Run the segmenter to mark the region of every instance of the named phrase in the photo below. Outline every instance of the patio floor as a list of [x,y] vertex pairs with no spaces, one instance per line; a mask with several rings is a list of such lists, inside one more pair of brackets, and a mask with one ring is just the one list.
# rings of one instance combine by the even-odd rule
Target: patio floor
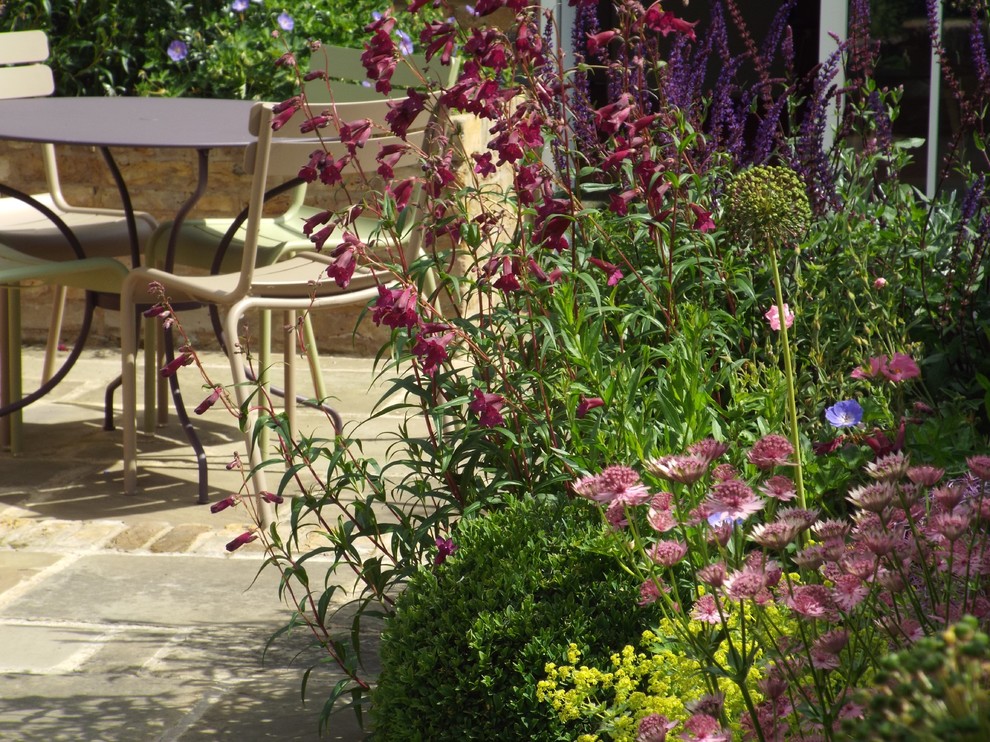
[[[254,581],[263,555],[256,542],[228,555],[223,546],[249,524],[243,509],[234,507],[215,515],[196,501],[196,469],[174,415],[156,437],[141,437],[140,494],[123,496],[119,433],[102,430],[102,389],[120,370],[115,350],[88,350],[55,393],[25,410],[25,454],[0,453],[0,740],[292,740],[317,739],[317,721],[324,699],[338,678],[325,664],[311,676],[306,706],[299,704],[302,673],[315,658],[301,633],[275,642],[262,662],[264,643],[287,619],[290,611],[277,598],[277,574],[267,569]],[[331,395],[343,400],[339,408],[346,425],[364,419],[380,394],[372,386],[372,360],[330,357],[321,359]],[[220,409],[194,421],[207,448],[213,501],[237,489],[241,474],[225,470],[233,451],[243,446],[233,420]],[[327,740],[358,740],[364,738],[351,713],[333,716]],[[386,417],[362,428],[366,454],[388,444],[379,438],[394,421]],[[300,429],[333,432],[322,413],[306,411],[300,413]],[[41,350],[27,349],[24,354],[26,379],[40,368]],[[204,357],[209,369],[225,379],[226,360],[218,354]],[[184,378],[187,398],[199,395],[190,373]]]

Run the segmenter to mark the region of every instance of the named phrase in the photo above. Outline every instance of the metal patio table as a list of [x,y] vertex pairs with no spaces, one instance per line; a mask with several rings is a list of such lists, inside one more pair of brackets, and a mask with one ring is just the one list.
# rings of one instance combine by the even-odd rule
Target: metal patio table
[[[123,97],[49,97],[0,101],[0,140],[91,146],[99,149],[116,184],[130,233],[132,266],[140,265],[142,247],[139,243],[130,192],[111,152],[112,148],[192,149],[198,153],[198,170],[196,184],[176,214],[165,268],[171,271],[178,227],[205,191],[208,181],[209,151],[214,148],[246,146],[252,140],[245,125],[253,102],[212,99]],[[64,378],[83,349],[96,306],[119,310],[119,297],[88,292],[81,330],[67,359],[50,380],[33,393],[16,402],[7,400],[0,404],[0,417],[23,407],[44,395]],[[169,379],[174,406],[187,437],[196,454],[199,476],[199,501],[207,502],[207,471],[205,453],[184,409],[177,379],[174,375]],[[0,183],[0,193],[32,204],[50,217],[79,255],[83,254],[80,245],[65,224],[26,194],[6,184]],[[108,388],[105,428],[113,430],[111,396],[120,379]],[[173,355],[172,343],[166,332],[166,355],[170,361]],[[0,372],[7,368],[7,359],[0,359]]]

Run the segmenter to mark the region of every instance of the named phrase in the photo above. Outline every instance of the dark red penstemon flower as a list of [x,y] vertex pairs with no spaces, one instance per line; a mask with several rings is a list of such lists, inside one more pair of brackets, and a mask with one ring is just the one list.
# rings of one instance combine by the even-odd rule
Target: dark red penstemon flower
[[484,153],[472,153],[471,157],[475,160],[474,172],[482,177],[487,177],[495,174],[497,169],[492,161],[492,152],[486,152]]
[[326,224],[333,215],[333,212],[327,210],[318,213],[304,221],[303,231],[306,236],[311,236],[316,227],[322,224]]
[[589,56],[593,57],[598,54],[599,50],[605,47],[619,34],[614,29],[600,32],[596,34],[588,34],[587,39],[586,46]]
[[230,507],[237,505],[239,501],[238,495],[231,495],[211,505],[210,509],[212,513],[216,514]]
[[218,401],[223,391],[223,387],[217,385],[211,392],[195,409],[195,414],[200,415],[204,414],[207,411]]
[[587,398],[581,395],[576,411],[576,416],[579,418],[583,418],[592,410],[604,406],[604,399],[597,397]]
[[339,129],[339,133],[340,139],[348,148],[352,153],[356,147],[363,147],[371,137],[372,131],[372,125],[370,119],[360,119],[352,122],[341,122]]
[[672,32],[682,34],[692,41],[696,40],[694,29],[698,22],[688,22],[679,18],[672,12],[662,10],[660,2],[656,2],[648,8],[642,18],[642,23],[644,27],[666,36]]
[[172,376],[182,367],[192,364],[194,360],[194,356],[189,351],[183,351],[176,357],[159,371],[161,378],[168,378]]
[[424,373],[432,377],[439,366],[448,359],[447,345],[456,337],[447,325],[426,325],[417,336],[412,353],[421,360]]
[[454,554],[458,550],[458,545],[448,538],[437,537],[435,541],[437,549],[437,553],[434,558],[434,565],[438,566],[444,563],[448,557]]
[[615,286],[623,277],[621,270],[614,264],[599,259],[594,257],[589,258],[590,263],[607,274],[607,286]]
[[479,424],[483,427],[496,427],[504,424],[504,419],[500,411],[504,404],[504,398],[500,395],[492,393],[486,393],[476,387],[472,392],[473,398],[469,405],[469,410],[479,416]]
[[406,207],[411,199],[415,182],[415,178],[410,177],[396,183],[390,183],[386,189],[386,193],[394,199],[396,203],[396,208],[400,211]]
[[256,533],[249,531],[241,534],[227,544],[225,548],[228,552],[232,552],[251,542],[255,541],[258,537]]
[[409,286],[392,289],[379,285],[378,289],[379,295],[374,307],[372,318],[376,325],[384,324],[394,329],[403,328],[412,328],[420,322],[416,309],[416,303],[417,299],[415,290]]
[[606,105],[594,112],[594,120],[597,129],[607,135],[615,135],[632,113],[631,98],[628,93],[623,93],[616,102]]
[[298,177],[309,183],[313,183],[319,176],[319,172],[326,160],[326,153],[322,150],[316,150],[310,156],[309,162],[299,170]]
[[393,134],[401,138],[406,136],[408,129],[420,114],[425,110],[426,96],[409,87],[406,92],[406,97],[398,101],[387,101],[390,109],[385,118]]
[[456,47],[456,26],[450,22],[432,21],[420,32],[420,41],[425,47],[425,57],[429,61],[439,52],[441,64],[449,65]]
[[697,204],[691,203],[690,207],[694,213],[696,218],[693,228],[704,233],[711,232],[717,228],[711,217],[711,213]]
[[[394,73],[397,62],[396,56],[397,48],[389,30],[379,26],[374,32],[371,39],[367,42],[365,51],[362,55],[361,60],[367,72],[368,78],[375,81],[375,91],[387,96],[391,91],[391,78]],[[394,26],[394,19],[387,19]],[[387,20],[384,15],[382,21]]]
[[385,180],[390,180],[394,178],[394,169],[407,151],[409,146],[402,144],[390,144],[381,148],[376,158],[379,163],[377,170],[378,174]]
[[327,276],[333,279],[339,288],[345,288],[349,285],[356,267],[356,258],[358,251],[364,248],[365,244],[349,233],[345,233],[342,243],[329,254],[335,259],[326,269]]

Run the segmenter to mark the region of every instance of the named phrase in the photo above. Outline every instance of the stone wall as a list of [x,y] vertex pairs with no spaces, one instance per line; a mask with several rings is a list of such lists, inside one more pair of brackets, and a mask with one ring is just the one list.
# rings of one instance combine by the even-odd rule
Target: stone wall
[[[196,155],[192,150],[118,149],[113,154],[128,186],[136,209],[148,212],[160,221],[171,219],[194,188],[197,171]],[[67,200],[76,205],[120,208],[118,191],[100,153],[95,147],[58,147],[60,178]],[[318,342],[322,352],[344,354],[373,355],[388,337],[387,328],[377,328],[359,307],[313,313]],[[216,149],[211,152],[209,188],[189,217],[230,216],[246,207],[251,178],[242,171],[242,149]],[[39,145],[0,141],[0,181],[27,192],[40,192],[46,189]],[[47,286],[28,286],[22,290],[24,342],[43,342],[47,336],[52,291]],[[119,342],[119,317],[117,313],[97,310],[89,343],[116,347]],[[206,311],[194,311],[182,316],[183,325],[196,343],[211,343],[212,335]],[[78,328],[83,294],[71,291],[62,337],[72,339]],[[480,122],[463,118],[458,125],[469,152],[485,140]],[[318,185],[309,189],[309,201],[330,206],[341,197]],[[271,211],[276,214],[285,205],[275,202]]]

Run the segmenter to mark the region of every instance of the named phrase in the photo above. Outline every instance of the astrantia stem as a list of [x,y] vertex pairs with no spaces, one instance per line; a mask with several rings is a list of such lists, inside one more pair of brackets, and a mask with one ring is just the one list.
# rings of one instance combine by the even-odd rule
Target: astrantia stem
[[787,387],[787,409],[789,421],[791,442],[794,448],[795,464],[794,479],[796,487],[796,495],[798,507],[804,509],[806,505],[803,482],[803,474],[802,457],[798,424],[794,378],[793,368],[788,337],[788,333],[781,281],[776,256],[776,248],[772,241],[768,243],[768,248],[775,290],[778,313],[780,319],[780,336],[785,369],[785,375]]

